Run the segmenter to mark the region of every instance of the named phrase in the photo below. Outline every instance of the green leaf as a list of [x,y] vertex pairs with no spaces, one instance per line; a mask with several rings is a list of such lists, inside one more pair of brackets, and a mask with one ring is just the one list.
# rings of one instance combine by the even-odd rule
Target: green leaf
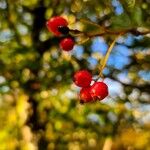
[[80,22],[82,22],[84,26],[84,31],[86,31],[86,33],[91,35],[94,34],[100,34],[105,32],[105,28],[103,26],[99,25],[98,24],[91,21],[87,19],[80,19]]
[[140,7],[135,7],[133,11],[132,9],[131,16],[134,24],[138,26],[142,25],[142,11]]
[[80,45],[83,44],[89,40],[90,38],[86,36],[82,36],[78,37],[77,45],[78,44]]
[[126,0],[126,2],[129,8],[133,8],[135,5],[135,0]]
[[121,14],[122,15],[112,17],[111,22],[112,22],[112,26],[113,28],[118,30],[119,29],[126,29],[131,27],[132,25],[131,21],[129,17],[126,13],[125,13]]

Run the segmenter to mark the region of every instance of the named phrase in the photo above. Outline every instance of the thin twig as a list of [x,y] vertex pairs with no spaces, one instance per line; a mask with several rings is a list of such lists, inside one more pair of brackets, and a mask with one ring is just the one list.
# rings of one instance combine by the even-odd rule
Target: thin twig
[[81,34],[89,37],[90,38],[97,36],[110,35],[117,35],[124,34],[122,35],[129,33],[130,33],[136,36],[150,34],[150,30],[141,32],[141,31],[136,30],[138,29],[133,28],[132,29],[128,29],[120,31],[112,31],[107,29],[103,31],[105,32],[99,33],[92,33],[92,34],[84,32],[85,31],[74,30],[70,30],[71,33],[79,35]]
[[102,77],[103,77],[103,74],[102,73],[105,67],[111,52],[117,40],[123,33],[120,33],[114,40],[109,47],[105,56],[102,60],[101,59],[100,66],[99,70],[100,70],[99,76]]

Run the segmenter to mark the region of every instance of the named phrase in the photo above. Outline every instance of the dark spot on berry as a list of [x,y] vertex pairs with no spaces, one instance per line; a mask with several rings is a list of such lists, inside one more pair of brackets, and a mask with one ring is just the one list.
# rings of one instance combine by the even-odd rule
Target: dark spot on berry
[[82,100],[80,100],[80,104],[84,104],[84,101]]
[[59,26],[58,29],[58,31],[62,33],[63,34],[68,34],[69,32],[69,28],[66,26]]
[[75,82],[76,81],[74,77],[72,77],[73,82]]

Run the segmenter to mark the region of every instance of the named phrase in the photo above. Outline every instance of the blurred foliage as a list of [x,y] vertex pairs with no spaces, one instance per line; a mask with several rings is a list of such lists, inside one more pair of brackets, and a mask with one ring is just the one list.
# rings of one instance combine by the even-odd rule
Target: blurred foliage
[[[150,150],[150,67],[150,39],[149,35],[136,37],[129,34],[123,37],[118,41],[117,46],[125,46],[131,54],[127,56],[129,60],[121,69],[114,65],[118,60],[113,59],[113,64],[108,63],[105,76],[110,88],[114,88],[118,92],[117,83],[119,88],[120,93],[116,95],[112,93],[104,102],[91,103],[84,105],[79,105],[77,92],[80,90],[72,83],[72,75],[75,71],[85,68],[91,70],[94,75],[98,75],[98,70],[99,60],[94,66],[87,60],[91,59],[101,59],[103,54],[98,48],[99,52],[92,52],[91,46],[95,39],[91,39],[80,47],[84,52],[79,58],[76,46],[72,53],[66,53],[59,50],[59,40],[49,33],[45,26],[46,20],[53,16],[61,15],[68,19],[70,28],[84,31],[97,32],[97,30],[102,30],[104,26],[113,31],[118,31],[123,29],[140,28],[141,30],[150,29],[150,0],[144,0],[74,0],[0,0],[0,97],[0,150],[50,150],[54,149],[59,150],[63,149],[76,150],[130,150]],[[102,37],[103,42],[110,43],[115,37],[110,35]],[[86,22],[80,19],[91,20],[101,26],[97,27]],[[115,47],[111,55],[118,55]],[[126,73],[122,80],[120,77],[121,73]],[[131,37],[130,42],[126,43],[127,37]],[[121,55],[122,59],[125,55]]]

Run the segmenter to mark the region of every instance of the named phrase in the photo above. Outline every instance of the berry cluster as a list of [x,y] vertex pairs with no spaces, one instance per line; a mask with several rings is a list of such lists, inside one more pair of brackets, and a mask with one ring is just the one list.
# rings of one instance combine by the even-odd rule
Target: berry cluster
[[80,101],[81,103],[85,103],[97,100],[103,100],[107,95],[108,97],[108,86],[103,82],[99,82],[95,81],[93,85],[91,87],[92,77],[91,73],[86,70],[82,70],[77,72],[74,74],[73,80],[74,78],[74,82],[77,86],[81,87],[80,94]]
[[[77,86],[81,87],[80,94],[80,103],[84,103],[91,102],[97,100],[103,100],[107,95],[108,97],[108,89],[107,85],[103,82],[94,81],[94,83],[95,84],[91,85],[92,80],[92,76],[91,73],[86,70],[82,70],[77,72],[74,74],[74,82]],[[63,36],[63,38],[60,42],[60,47],[65,51],[71,51],[73,48],[75,43],[73,37],[69,35],[70,28],[69,30],[68,25],[68,24],[67,20],[62,17],[58,16],[57,16],[48,20],[46,24],[49,31],[51,31],[54,35],[60,37],[58,36]]]
[[72,38],[69,34],[68,36],[69,32],[68,24],[67,20],[62,17],[58,16],[54,17],[53,17],[46,22],[46,25],[49,31],[52,32],[55,36],[59,36],[63,35],[67,36],[60,41],[60,46],[62,50],[67,51],[71,51],[73,48],[75,43],[73,37]]

